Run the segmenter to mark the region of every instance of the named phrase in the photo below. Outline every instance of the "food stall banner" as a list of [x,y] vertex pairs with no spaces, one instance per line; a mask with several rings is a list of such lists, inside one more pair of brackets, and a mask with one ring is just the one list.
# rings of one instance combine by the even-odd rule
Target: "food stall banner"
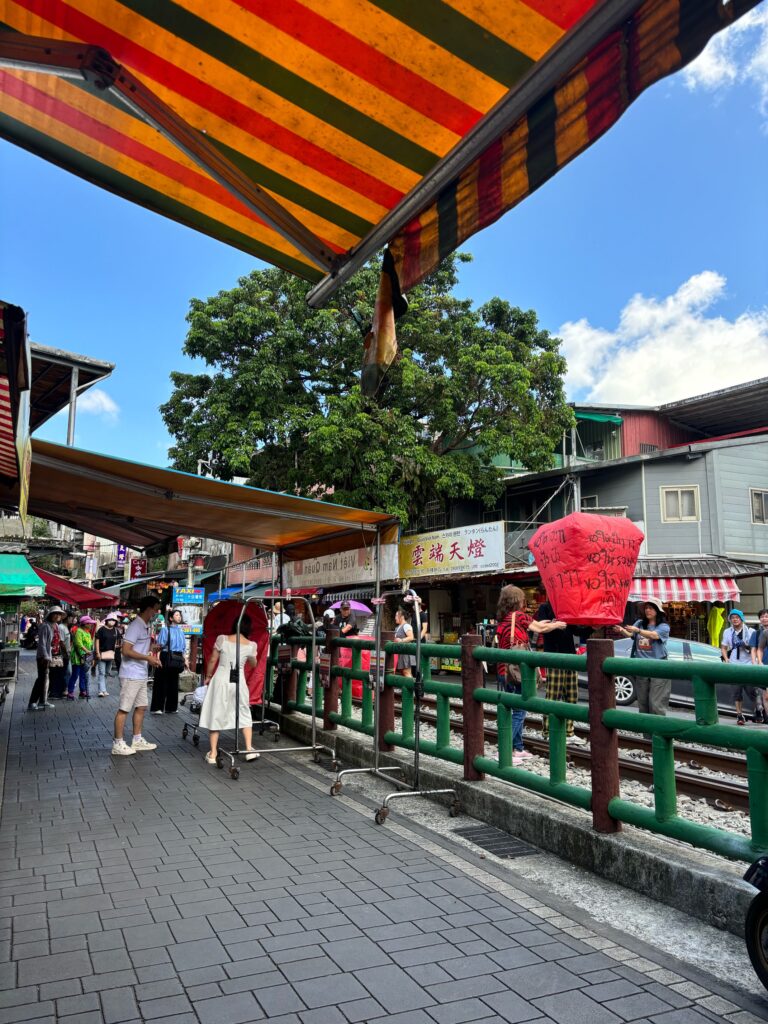
[[401,577],[409,579],[439,575],[486,572],[503,572],[505,567],[505,521],[498,521],[419,534],[401,539],[399,546],[399,572]]
[[570,625],[604,626],[621,624],[623,618],[644,534],[629,519],[578,512],[538,528],[527,545],[533,555],[556,618]]
[[[376,576],[375,557],[375,549],[373,545],[347,551],[311,559],[289,562],[283,565],[283,586],[295,593],[300,588],[324,588],[355,583],[375,583]],[[398,578],[398,548],[396,544],[382,544],[380,549],[381,565],[380,580],[392,580]]]
[[172,604],[174,609],[179,609],[183,616],[183,630],[186,636],[203,635],[203,620],[204,588],[190,587],[174,587],[172,593]]

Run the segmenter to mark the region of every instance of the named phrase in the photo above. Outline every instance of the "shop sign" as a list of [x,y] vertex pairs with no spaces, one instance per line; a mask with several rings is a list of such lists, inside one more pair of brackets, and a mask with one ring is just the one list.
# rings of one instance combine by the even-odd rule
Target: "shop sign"
[[[329,587],[358,583],[375,583],[376,576],[375,565],[375,546],[368,547],[334,554],[314,559],[307,559],[285,563],[283,570],[283,584],[286,589]],[[395,543],[381,546],[381,580],[391,580],[398,577],[398,549]]]
[[399,575],[405,579],[456,574],[495,572],[503,572],[505,567],[505,525],[502,521],[424,533],[404,538],[399,543]]
[[186,636],[202,635],[203,629],[203,620],[204,588],[188,587],[174,587],[172,593],[172,603],[174,608],[181,610],[184,622],[182,627]]
[[127,560],[127,547],[124,545],[117,545],[116,568],[124,568]]
[[147,575],[148,562],[146,558],[132,558],[130,561],[130,579],[137,579]]

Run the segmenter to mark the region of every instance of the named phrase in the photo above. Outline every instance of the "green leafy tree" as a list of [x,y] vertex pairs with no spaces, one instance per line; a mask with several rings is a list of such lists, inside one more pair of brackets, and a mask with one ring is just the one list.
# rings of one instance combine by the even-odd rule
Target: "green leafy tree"
[[204,373],[172,373],[173,393],[160,412],[176,443],[169,452],[176,468],[196,473],[201,459],[213,475],[223,479],[244,475],[254,485],[392,513],[412,524],[429,499],[476,498],[491,506],[503,485],[492,458],[503,454],[531,469],[546,469],[572,416],[563,393],[564,362],[558,340],[539,328],[536,315],[496,298],[479,308],[454,294],[458,264],[469,256],[453,256],[409,295],[409,310],[396,324],[401,353],[374,401],[360,393],[362,338],[372,319],[379,269],[368,265],[322,309],[312,310],[305,301],[309,285],[278,269],[255,271],[232,288],[206,300],[192,299],[184,353],[207,364]]

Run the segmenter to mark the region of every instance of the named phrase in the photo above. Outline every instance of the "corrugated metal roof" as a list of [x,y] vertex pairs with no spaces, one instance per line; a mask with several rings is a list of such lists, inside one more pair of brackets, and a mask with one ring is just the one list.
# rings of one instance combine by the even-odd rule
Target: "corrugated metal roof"
[[732,432],[768,426],[768,376],[757,380],[660,406],[658,411],[671,419],[708,435],[722,436]]
[[697,578],[728,577],[733,578],[764,574],[768,569],[768,564],[738,560],[722,556],[707,555],[681,558],[639,558],[634,574],[635,578]]

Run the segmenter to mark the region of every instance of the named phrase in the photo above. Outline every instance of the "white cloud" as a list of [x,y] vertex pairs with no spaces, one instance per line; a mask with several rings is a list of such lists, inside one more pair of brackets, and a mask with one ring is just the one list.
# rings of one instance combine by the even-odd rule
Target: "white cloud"
[[760,110],[768,117],[768,8],[763,5],[746,13],[730,27],[714,37],[699,57],[683,71],[683,80],[689,89],[721,90],[740,83],[749,83],[757,87],[760,99]]
[[[91,415],[96,416],[108,423],[115,423],[119,420],[120,407],[108,393],[98,388],[87,391],[77,399],[77,414]],[[68,416],[69,406],[61,410],[59,415]]]
[[626,304],[613,331],[594,327],[585,319],[564,324],[559,331],[568,365],[566,384],[569,394],[591,402],[654,405],[749,381],[761,375],[760,366],[768,376],[768,308],[745,312],[734,319],[713,315],[712,308],[725,295],[726,279],[715,271],[705,271],[688,279],[671,295],[661,299],[635,294]]

